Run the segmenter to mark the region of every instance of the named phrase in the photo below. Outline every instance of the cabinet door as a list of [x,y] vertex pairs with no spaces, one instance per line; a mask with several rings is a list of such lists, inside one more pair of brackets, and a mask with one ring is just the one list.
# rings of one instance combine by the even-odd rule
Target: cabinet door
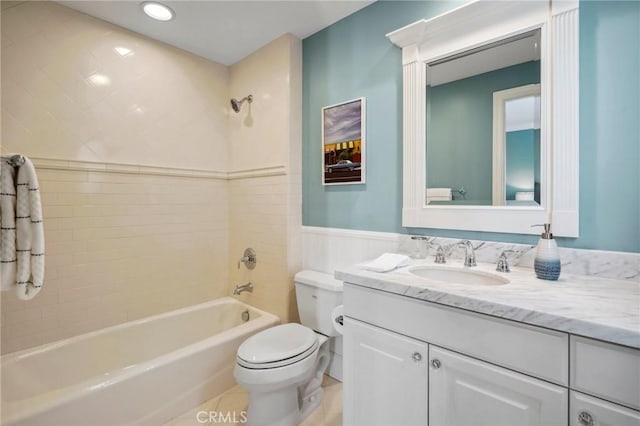
[[429,426],[492,426],[567,425],[568,401],[567,389],[471,358],[430,345],[429,351],[430,368],[429,377]]
[[570,395],[570,426],[640,426],[640,412],[612,403],[596,398],[585,395],[571,390]]
[[344,328],[344,380],[343,384],[344,394],[344,426],[360,425],[373,426],[377,425],[390,426],[427,425],[427,368],[428,344],[345,317]]

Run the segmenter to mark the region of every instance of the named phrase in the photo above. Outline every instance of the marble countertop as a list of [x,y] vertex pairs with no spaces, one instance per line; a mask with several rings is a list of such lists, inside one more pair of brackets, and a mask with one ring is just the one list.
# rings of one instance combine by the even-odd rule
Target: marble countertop
[[537,279],[533,270],[528,268],[512,267],[510,273],[496,273],[494,264],[480,264],[470,270],[498,275],[511,281],[504,285],[455,284],[425,279],[410,273],[410,269],[417,266],[432,266],[466,270],[460,260],[452,260],[444,265],[436,265],[430,260],[412,260],[409,266],[384,273],[378,273],[364,270],[357,265],[336,271],[335,276],[339,280],[374,289],[512,320],[640,349],[640,283],[635,282],[561,273],[559,281],[548,281]]

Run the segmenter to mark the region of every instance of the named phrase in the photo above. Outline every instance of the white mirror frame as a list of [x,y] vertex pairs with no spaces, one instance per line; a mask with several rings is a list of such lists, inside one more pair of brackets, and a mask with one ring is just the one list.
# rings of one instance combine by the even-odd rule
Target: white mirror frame
[[[577,237],[579,232],[578,198],[579,122],[578,0],[554,1],[550,4],[545,1],[500,2],[479,0],[469,3],[428,20],[421,20],[388,34],[388,38],[402,50],[403,70],[403,200],[402,223],[404,227],[431,228],[526,234],[540,233],[531,224],[552,223],[555,236]],[[537,28],[542,29],[541,92],[541,195],[542,206],[531,207],[511,206],[477,206],[425,205],[426,175],[426,63]]]

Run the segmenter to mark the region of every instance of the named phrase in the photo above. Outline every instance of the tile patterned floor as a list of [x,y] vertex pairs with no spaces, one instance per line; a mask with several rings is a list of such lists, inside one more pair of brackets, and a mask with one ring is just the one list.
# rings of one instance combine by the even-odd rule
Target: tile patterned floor
[[[246,411],[248,400],[247,392],[238,385],[224,393],[207,401],[195,408],[164,424],[163,426],[191,426],[214,425],[236,425],[241,424],[242,416],[241,412]],[[299,426],[342,426],[342,383],[326,375],[323,383],[324,395],[321,405]],[[198,421],[196,416],[199,411],[236,414],[236,422],[226,423],[215,421],[208,422]]]

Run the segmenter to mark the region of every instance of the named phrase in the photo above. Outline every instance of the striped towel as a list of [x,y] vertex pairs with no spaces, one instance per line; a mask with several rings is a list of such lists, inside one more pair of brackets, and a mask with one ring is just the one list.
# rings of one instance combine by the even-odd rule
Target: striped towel
[[45,252],[43,221],[38,181],[33,163],[25,156],[25,162],[19,169],[17,178],[16,217],[16,246],[17,260],[16,273],[17,295],[22,300],[30,300],[40,291],[44,280]]
[[16,228],[15,215],[16,199],[15,176],[15,168],[3,161],[0,161],[0,267],[0,290],[8,290],[16,281]]

